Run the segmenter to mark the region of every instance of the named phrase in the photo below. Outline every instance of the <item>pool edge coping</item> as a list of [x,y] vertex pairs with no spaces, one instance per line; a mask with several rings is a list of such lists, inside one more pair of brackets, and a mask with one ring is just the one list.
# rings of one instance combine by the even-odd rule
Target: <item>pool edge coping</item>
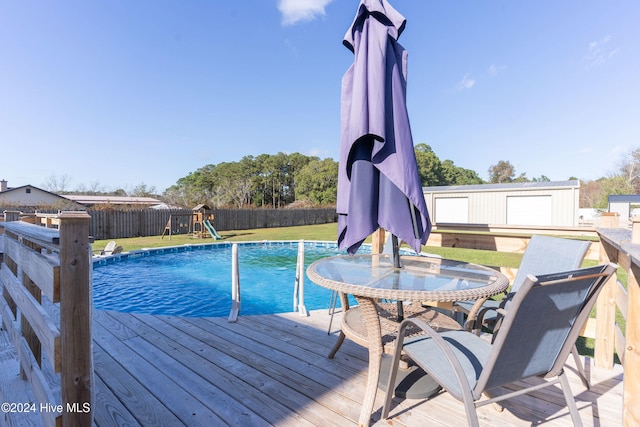
[[[293,244],[302,242],[305,244],[312,244],[315,246],[323,246],[330,245],[338,247],[337,241],[319,240],[309,240],[300,239],[296,240],[263,240],[232,242],[234,241],[203,243],[188,243],[180,245],[166,246],[151,248],[144,248],[126,252],[110,255],[94,255],[92,258],[92,265],[103,265],[134,258],[193,250],[204,250],[215,247],[231,247],[234,243],[243,246],[247,246],[271,244]],[[400,248],[400,253],[404,255],[413,255],[435,257],[440,257],[439,255],[422,252],[416,253],[411,250]],[[362,246],[371,248],[371,243],[363,243]]]

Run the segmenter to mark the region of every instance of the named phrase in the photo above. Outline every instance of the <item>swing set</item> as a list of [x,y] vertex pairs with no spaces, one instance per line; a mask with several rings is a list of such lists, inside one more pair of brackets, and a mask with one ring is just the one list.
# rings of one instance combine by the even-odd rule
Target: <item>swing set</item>
[[[187,229],[187,234],[193,234],[193,237],[200,239],[205,238],[222,239],[213,226],[212,223],[214,216],[213,212],[210,212],[210,208],[204,204],[200,204],[192,209],[192,213],[182,214],[171,214],[165,226],[161,239],[168,235],[170,241],[173,234],[181,234],[181,230]],[[181,220],[181,218],[186,218],[186,220]]]

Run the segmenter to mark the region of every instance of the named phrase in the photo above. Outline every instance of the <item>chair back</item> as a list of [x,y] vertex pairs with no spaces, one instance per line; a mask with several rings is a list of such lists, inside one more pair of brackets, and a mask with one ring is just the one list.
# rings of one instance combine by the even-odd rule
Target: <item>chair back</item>
[[117,245],[116,241],[113,240],[108,242],[102,252],[103,255],[112,255],[117,246]]
[[503,320],[484,369],[481,374],[474,390],[478,395],[486,390],[533,376],[557,375],[569,355],[602,287],[618,267],[614,264],[609,264],[535,277],[530,275],[515,295]]
[[559,238],[539,235],[533,235],[530,240],[523,255],[522,260],[512,284],[510,292],[516,292],[525,281],[529,274],[537,276],[556,272],[574,270],[580,268],[587,251],[590,246],[591,242],[563,238]]

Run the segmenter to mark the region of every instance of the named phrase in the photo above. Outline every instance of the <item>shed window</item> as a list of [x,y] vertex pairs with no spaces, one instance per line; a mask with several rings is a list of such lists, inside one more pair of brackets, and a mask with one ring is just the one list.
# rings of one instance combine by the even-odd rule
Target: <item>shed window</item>
[[29,188],[28,188],[25,190],[27,194],[30,194],[31,193],[31,189]]

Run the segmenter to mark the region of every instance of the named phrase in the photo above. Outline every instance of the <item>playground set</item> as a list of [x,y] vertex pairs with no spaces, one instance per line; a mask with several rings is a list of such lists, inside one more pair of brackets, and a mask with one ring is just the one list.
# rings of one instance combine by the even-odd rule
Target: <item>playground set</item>
[[193,238],[212,238],[216,240],[222,239],[213,226],[214,214],[206,204],[200,204],[192,209],[192,213],[184,214],[171,214],[165,226],[161,239],[168,235],[170,241],[172,234],[179,234],[182,229],[187,228],[187,234],[193,234]]

